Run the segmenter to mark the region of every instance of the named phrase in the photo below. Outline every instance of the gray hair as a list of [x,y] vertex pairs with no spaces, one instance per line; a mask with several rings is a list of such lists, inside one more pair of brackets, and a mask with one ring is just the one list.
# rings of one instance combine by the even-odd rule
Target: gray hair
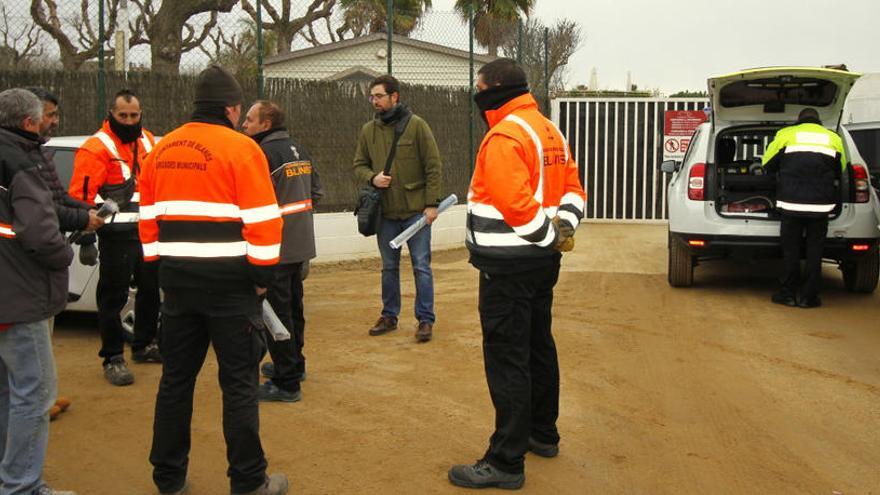
[[0,127],[21,128],[23,122],[25,118],[30,117],[35,123],[39,123],[42,119],[43,111],[43,105],[41,100],[34,94],[26,89],[18,88],[14,88],[0,92]]

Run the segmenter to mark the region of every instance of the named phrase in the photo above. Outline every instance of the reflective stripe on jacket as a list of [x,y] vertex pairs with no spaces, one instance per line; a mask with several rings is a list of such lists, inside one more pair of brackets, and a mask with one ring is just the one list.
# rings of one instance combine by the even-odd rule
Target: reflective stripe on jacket
[[581,185],[577,164],[572,160],[567,142],[555,125],[541,114],[533,97],[527,94],[513,99],[497,110],[486,112],[490,128],[480,147],[468,194],[468,211],[466,244],[473,254],[493,258],[527,258],[553,255],[558,232],[551,222],[552,217],[559,215],[561,221],[575,229],[583,217],[586,195]]
[[847,165],[847,160],[840,136],[818,124],[812,123],[802,123],[779,130],[765,152],[761,162],[764,166],[778,170],[776,206],[781,211],[792,215],[821,217],[826,215],[833,210],[839,201],[839,194],[835,182]]

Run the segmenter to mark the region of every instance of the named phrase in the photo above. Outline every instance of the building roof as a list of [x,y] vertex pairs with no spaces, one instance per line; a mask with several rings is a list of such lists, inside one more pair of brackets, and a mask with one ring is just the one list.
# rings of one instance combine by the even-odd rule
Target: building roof
[[[348,48],[380,40],[387,40],[387,33],[374,33],[369,35],[317,46],[310,48],[292,51],[288,53],[276,55],[265,59],[264,66],[274,65],[292,60],[321,54],[327,52]],[[467,51],[456,49],[428,42],[413,39],[400,35],[396,35],[392,37],[393,44],[405,45],[424,50],[467,59],[471,54]],[[488,63],[497,58],[488,55],[474,53],[474,62]]]

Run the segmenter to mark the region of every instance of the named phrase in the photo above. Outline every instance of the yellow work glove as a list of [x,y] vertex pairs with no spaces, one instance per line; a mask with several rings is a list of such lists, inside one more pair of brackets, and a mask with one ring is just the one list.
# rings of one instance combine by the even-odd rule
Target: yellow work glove
[[561,252],[568,252],[573,250],[575,243],[574,235],[575,230],[566,223],[562,223],[559,216],[554,216],[552,222],[555,226],[558,232],[558,238],[554,248]]

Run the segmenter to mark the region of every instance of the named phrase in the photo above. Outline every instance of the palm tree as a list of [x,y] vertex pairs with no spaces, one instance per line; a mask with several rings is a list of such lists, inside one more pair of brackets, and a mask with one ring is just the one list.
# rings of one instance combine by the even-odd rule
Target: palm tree
[[473,9],[474,19],[474,35],[476,40],[487,47],[489,56],[497,56],[499,46],[512,34],[517,22],[522,17],[528,17],[536,0],[456,0],[455,9],[464,19],[468,19],[469,7]]
[[[340,4],[344,11],[344,26],[337,33],[351,31],[354,36],[358,36],[380,32],[387,32],[387,0],[341,0]],[[393,33],[405,36],[410,34],[418,25],[422,15],[432,7],[432,0],[393,0]]]

